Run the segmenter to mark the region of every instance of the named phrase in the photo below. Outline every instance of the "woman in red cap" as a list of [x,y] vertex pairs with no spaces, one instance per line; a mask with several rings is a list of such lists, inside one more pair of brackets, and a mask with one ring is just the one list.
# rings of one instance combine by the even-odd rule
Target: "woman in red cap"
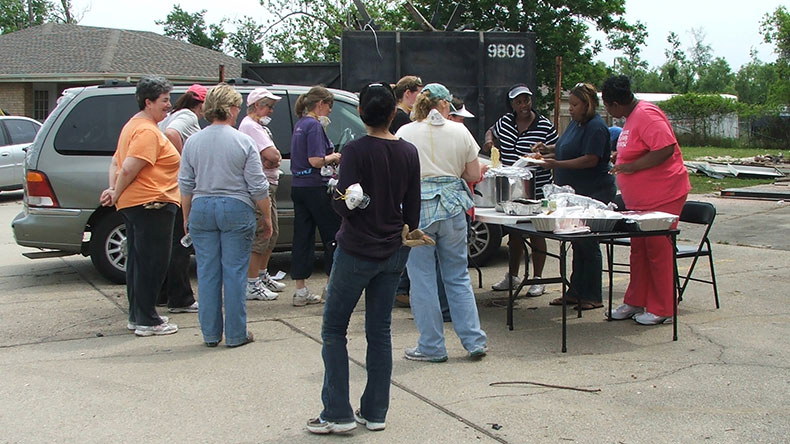
[[[183,227],[183,214],[180,206],[176,213],[173,231],[171,259],[169,264],[166,278],[157,298],[157,305],[168,305],[168,311],[172,313],[195,313],[199,310],[191,285],[189,273],[190,259],[190,249],[181,245],[180,240],[185,235]],[[203,103],[206,97],[207,87],[194,83],[176,102],[167,117],[157,125],[180,154],[188,137],[200,130],[198,121],[203,115]]]

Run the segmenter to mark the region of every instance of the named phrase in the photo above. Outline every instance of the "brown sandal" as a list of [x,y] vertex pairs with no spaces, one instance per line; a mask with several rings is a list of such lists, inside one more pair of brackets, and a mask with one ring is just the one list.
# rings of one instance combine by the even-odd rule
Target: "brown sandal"
[[[549,305],[554,306],[559,306],[563,305],[563,301],[562,297],[559,297],[554,299],[549,302]],[[574,299],[569,298],[565,298],[567,305],[573,305],[578,304],[578,301]]]
[[578,310],[580,306],[582,311],[596,309],[604,307],[602,303],[586,301],[584,301],[579,304],[573,307],[573,310]]

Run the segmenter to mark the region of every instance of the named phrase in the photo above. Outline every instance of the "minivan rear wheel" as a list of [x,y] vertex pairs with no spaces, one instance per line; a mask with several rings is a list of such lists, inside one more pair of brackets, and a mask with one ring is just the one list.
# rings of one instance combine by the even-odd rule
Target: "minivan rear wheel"
[[103,217],[92,231],[89,250],[92,263],[102,276],[117,284],[124,284],[126,280],[126,266],[127,250],[126,227],[122,216],[117,212],[112,212]]
[[500,248],[502,240],[502,232],[499,226],[487,224],[477,221],[471,223],[468,242],[468,253],[470,258],[475,265],[481,266],[485,265]]

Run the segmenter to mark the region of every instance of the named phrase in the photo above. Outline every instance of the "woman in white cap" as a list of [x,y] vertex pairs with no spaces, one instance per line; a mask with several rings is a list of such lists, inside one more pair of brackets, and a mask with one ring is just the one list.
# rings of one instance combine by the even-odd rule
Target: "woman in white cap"
[[451,110],[449,114],[448,119],[462,124],[465,118],[474,118],[475,116],[465,108],[464,102],[461,98],[454,97],[451,103]]
[[452,97],[445,86],[433,82],[425,86],[414,104],[415,121],[400,128],[395,135],[415,145],[419,153],[421,176],[421,196],[420,229],[434,240],[437,245],[414,249],[410,252],[407,266],[411,284],[411,307],[420,336],[416,347],[405,349],[405,357],[410,360],[442,362],[448,359],[443,330],[443,323],[437,286],[436,260],[438,260],[450,310],[453,326],[464,347],[472,358],[480,358],[486,354],[487,336],[481,328],[476,303],[467,268],[467,224],[465,213],[474,205],[466,181],[478,181],[481,174],[481,168],[477,157],[479,146],[467,128],[462,124],[448,120]]
[[[532,153],[531,149],[537,142],[552,146],[558,139],[558,134],[553,124],[545,117],[537,113],[533,108],[531,91],[525,84],[516,84],[509,89],[506,99],[512,111],[499,118],[495,124],[486,131],[483,152],[490,152],[491,148],[498,145],[503,166],[510,166],[522,156]],[[521,239],[512,235],[508,240],[509,256],[509,269],[501,281],[493,285],[493,289],[499,291],[508,290],[510,283],[515,289],[519,284],[519,268],[524,249]],[[541,277],[546,258],[546,242],[544,238],[530,235],[530,243],[532,247],[532,262],[534,278]],[[533,171],[535,186],[535,199],[543,199],[542,186],[552,181],[551,171],[538,166]],[[545,291],[545,285],[535,284],[528,289],[528,296],[541,296]]]
[[279,151],[274,144],[272,134],[268,127],[274,107],[281,97],[275,95],[265,88],[261,87],[253,90],[247,97],[247,114],[239,125],[239,131],[252,137],[255,142],[263,164],[263,171],[269,183],[269,193],[271,204],[271,215],[272,235],[268,239],[261,236],[264,225],[261,220],[263,214],[256,209],[257,228],[253,242],[249,267],[246,298],[252,300],[260,300],[271,301],[277,298],[277,292],[284,290],[285,284],[273,280],[267,270],[269,260],[276,244],[279,232],[275,197],[278,184],[280,162],[282,157]]

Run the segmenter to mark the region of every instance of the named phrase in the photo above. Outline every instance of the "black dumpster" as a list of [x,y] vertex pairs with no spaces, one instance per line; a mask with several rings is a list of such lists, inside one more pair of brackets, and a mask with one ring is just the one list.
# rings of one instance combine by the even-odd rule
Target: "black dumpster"
[[464,121],[481,144],[486,131],[501,115],[510,110],[504,98],[508,88],[515,83],[526,83],[534,92],[536,85],[535,33],[493,32],[416,32],[382,31],[374,33],[369,31],[347,31],[342,34],[341,45],[341,89],[355,91],[372,82],[383,81],[394,83],[404,75],[416,75],[421,77],[424,83],[438,82],[444,84],[454,95],[463,99],[466,106],[477,118]]

